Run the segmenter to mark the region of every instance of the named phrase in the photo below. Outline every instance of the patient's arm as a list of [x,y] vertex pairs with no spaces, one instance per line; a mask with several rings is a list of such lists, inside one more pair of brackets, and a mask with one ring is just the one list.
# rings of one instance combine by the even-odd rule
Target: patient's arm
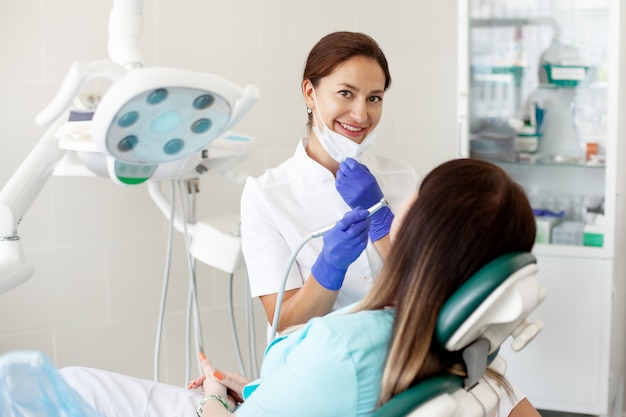
[[202,403],[202,410],[199,410],[200,417],[206,417],[210,416],[214,417],[231,415],[236,406],[236,402],[233,397],[228,394],[228,389],[217,380],[214,376],[217,371],[208,358],[201,352],[199,352],[199,357],[205,378],[204,379],[202,389],[206,398]]
[[[242,394],[244,386],[252,381],[239,373],[221,370],[216,370],[213,374],[213,379],[223,386],[227,388],[227,394],[237,403],[243,402],[243,396]],[[202,387],[206,378],[205,374],[189,382],[187,389],[193,389]]]
[[526,397],[517,404],[512,410],[509,415],[509,417],[542,417],[539,413]]
[[218,381],[227,388],[229,394],[239,403],[243,402],[243,394],[242,394],[244,386],[251,382],[250,379],[240,374],[239,373],[221,370],[216,370],[213,376]]

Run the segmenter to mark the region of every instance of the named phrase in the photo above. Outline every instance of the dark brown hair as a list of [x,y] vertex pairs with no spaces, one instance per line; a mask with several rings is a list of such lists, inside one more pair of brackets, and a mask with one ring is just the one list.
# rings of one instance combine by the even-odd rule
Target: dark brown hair
[[[384,90],[386,91],[391,85],[391,77],[386,57],[376,41],[366,34],[355,32],[340,31],[331,33],[325,36],[318,41],[311,50],[307,58],[303,74],[303,81],[309,79],[314,87],[317,87],[321,79],[331,74],[337,66],[354,57],[363,57],[375,60],[380,66],[384,74],[385,78]],[[311,123],[311,115],[309,115],[309,128]]]
[[391,83],[391,77],[386,57],[376,41],[366,34],[354,32],[341,31],[329,34],[320,39],[315,46],[311,49],[306,62],[303,75],[303,81],[309,79],[315,88],[321,79],[331,74],[337,66],[351,58],[359,56],[373,59],[378,62],[385,75],[385,82],[384,89],[387,90]]
[[471,159],[456,159],[439,165],[425,177],[419,189],[418,197],[408,209],[395,238],[391,252],[373,288],[359,306],[358,310],[383,308],[390,305],[397,306],[392,338],[383,376],[380,404],[417,382],[457,365],[462,361],[458,355],[445,352],[432,340],[438,314],[444,303],[464,282],[489,261],[508,252],[532,250],[535,237],[535,222],[533,212],[523,189],[500,168],[488,162]]

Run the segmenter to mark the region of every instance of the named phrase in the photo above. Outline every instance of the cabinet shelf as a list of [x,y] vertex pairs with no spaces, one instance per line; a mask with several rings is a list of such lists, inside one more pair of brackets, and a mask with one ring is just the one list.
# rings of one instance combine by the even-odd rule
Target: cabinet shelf
[[533,253],[538,256],[551,256],[572,258],[579,259],[604,259],[609,258],[610,255],[606,249],[602,247],[580,246],[570,245],[541,244],[535,244],[534,246]]
[[529,161],[524,160],[511,162],[507,161],[503,162],[497,161],[490,161],[498,164],[507,165],[521,166],[544,167],[575,168],[597,170],[604,170],[606,166],[603,164],[588,164],[575,161],[568,157],[563,157],[552,155],[541,155],[543,156],[533,155]]

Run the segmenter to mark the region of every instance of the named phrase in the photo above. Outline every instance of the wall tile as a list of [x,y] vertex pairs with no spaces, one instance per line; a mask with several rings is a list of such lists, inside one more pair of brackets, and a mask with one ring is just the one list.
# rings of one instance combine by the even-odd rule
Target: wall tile
[[0,3],[0,50],[3,54],[0,64],[0,85],[10,80],[22,81],[40,79],[42,74],[42,50],[41,39],[42,35],[40,23],[41,9],[39,0],[5,0]]
[[1,169],[13,172],[28,155],[44,134],[46,129],[35,124],[35,117],[47,104],[56,92],[56,87],[37,81],[19,81],[14,78],[0,78],[0,120],[4,122],[3,130],[1,159],[4,161]]
[[62,79],[75,61],[88,62],[108,58],[106,49],[108,17],[112,2],[93,0],[82,1],[70,0],[56,0],[52,2],[42,1],[42,11],[41,30],[43,42],[43,55],[45,75],[46,79]]
[[[239,371],[239,365],[234,344],[228,311],[224,308],[213,308],[201,312],[202,333],[204,344],[204,352],[217,368]],[[163,366],[162,381],[180,385],[186,383],[186,355],[187,339],[185,331],[186,325],[186,316],[181,314],[174,314],[167,317],[163,350],[163,359],[167,358]],[[247,330],[241,305],[236,311],[236,324],[238,332],[244,367],[249,371],[249,352],[247,338]],[[254,309],[256,318],[254,330],[256,338],[255,342],[257,349],[256,353],[259,366],[265,346],[267,323],[259,318],[258,304],[255,303]],[[197,352],[195,352],[195,343],[192,339],[191,346],[191,370],[190,374],[193,378],[198,373],[197,364]]]
[[[157,1],[156,19],[159,30],[156,36],[158,40],[160,65],[182,67],[195,70],[211,72],[229,79],[234,74],[251,71],[258,72],[260,68],[261,56],[261,40],[256,34],[259,30],[259,10],[264,4],[253,0],[243,0],[236,2],[200,2],[193,0],[183,0],[176,3],[164,0]],[[223,18],[223,16],[233,16],[232,20]]]
[[145,185],[130,187],[119,186],[104,178],[68,178],[55,178],[53,193],[56,228],[56,243],[61,244],[76,244],[96,241],[101,242],[135,239],[139,237],[146,238],[162,237],[164,232],[164,218],[150,199]]
[[[166,243],[165,238],[157,241],[140,241],[111,244],[111,255],[109,259],[111,282],[111,313],[113,318],[121,320],[125,317],[133,317],[148,314],[156,316],[160,309],[162,292],[166,270]],[[185,245],[181,234],[176,232],[172,244],[172,252],[169,273],[167,281],[167,295],[165,309],[166,314],[183,312],[187,309],[189,293],[189,271],[188,258]],[[213,279],[214,269],[196,262],[195,272],[199,302],[201,306],[209,306],[214,304],[215,297],[212,283]]]
[[42,331],[40,332],[32,332],[17,334],[13,334],[9,336],[0,336],[0,356],[4,353],[21,350],[34,350],[42,352],[52,360],[54,360],[55,356],[54,331]]
[[58,347],[57,362],[58,367],[75,365],[99,368],[143,378],[152,379],[155,317],[140,319],[134,319],[104,323],[96,323],[86,326],[69,327],[57,330],[56,343]]
[[102,321],[107,318],[108,307],[107,303],[108,291],[104,248],[96,245],[89,246],[61,247],[52,249],[32,251],[30,255],[35,265],[35,272],[32,278],[24,284],[0,296],[0,317],[13,319],[0,320],[0,334],[42,330]]

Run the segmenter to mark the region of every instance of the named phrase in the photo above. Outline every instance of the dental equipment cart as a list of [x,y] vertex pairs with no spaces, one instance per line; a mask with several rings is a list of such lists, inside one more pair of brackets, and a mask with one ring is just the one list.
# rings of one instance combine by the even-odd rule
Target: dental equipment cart
[[537,237],[534,253],[538,260],[539,278],[549,295],[535,313],[546,323],[543,332],[528,349],[516,355],[503,348],[502,354],[508,362],[507,377],[523,390],[538,409],[615,417],[623,415],[626,303],[626,209],[624,203],[625,187],[626,107],[626,5],[618,0],[528,0],[522,1],[458,0],[458,133],[459,156],[485,159],[496,163],[512,175],[526,190],[537,219]]

